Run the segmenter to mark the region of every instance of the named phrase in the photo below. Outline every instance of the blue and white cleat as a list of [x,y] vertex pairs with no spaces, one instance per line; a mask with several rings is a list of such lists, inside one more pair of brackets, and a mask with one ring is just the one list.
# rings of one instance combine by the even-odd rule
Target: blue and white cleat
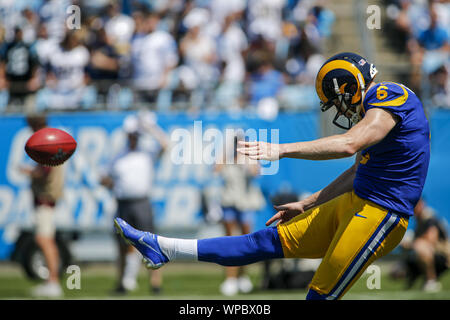
[[129,244],[134,246],[143,256],[143,260],[147,268],[152,269],[157,269],[161,267],[169,261],[167,257],[163,254],[157,241],[157,235],[153,234],[149,232],[144,232],[136,229],[129,225],[127,222],[120,218],[115,218],[114,221],[116,232],[122,236],[125,240]]

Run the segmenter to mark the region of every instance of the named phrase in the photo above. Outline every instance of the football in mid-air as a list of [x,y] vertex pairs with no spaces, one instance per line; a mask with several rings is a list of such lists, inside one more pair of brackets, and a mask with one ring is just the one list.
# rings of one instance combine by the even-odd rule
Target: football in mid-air
[[50,166],[57,166],[62,164],[72,156],[76,149],[77,144],[74,138],[66,132],[62,130],[54,128],[44,128],[35,132],[27,141],[25,147],[26,153],[35,161],[43,165]]

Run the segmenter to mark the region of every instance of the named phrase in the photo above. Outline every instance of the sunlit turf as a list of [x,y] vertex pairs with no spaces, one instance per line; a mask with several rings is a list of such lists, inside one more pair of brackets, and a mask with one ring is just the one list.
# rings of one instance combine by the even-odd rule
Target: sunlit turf
[[[163,279],[163,289],[160,295],[153,294],[150,289],[148,271],[142,267],[139,277],[139,286],[137,290],[126,295],[117,295],[112,292],[116,283],[116,270],[113,264],[93,264],[80,265],[81,271],[81,288],[70,290],[65,287],[68,275],[63,278],[62,283],[64,287],[65,299],[162,299],[166,300],[181,299],[201,300],[214,299],[229,299],[220,294],[219,287],[224,278],[224,269],[217,265],[202,263],[179,263],[166,266],[162,269]],[[388,267],[383,265],[380,289],[368,289],[366,283],[370,275],[364,274],[344,298],[354,300],[384,300],[403,299],[407,300],[418,299],[450,299],[450,272],[446,273],[441,279],[443,290],[437,293],[424,293],[421,289],[421,281],[417,282],[411,290],[404,290],[404,280],[393,280],[387,275]],[[25,277],[19,265],[9,264],[0,264],[0,299],[27,299],[31,298],[29,293],[32,287],[39,283]],[[306,295],[306,289],[286,290],[261,290],[262,265],[254,264],[247,269],[255,287],[254,291],[248,294],[242,294],[232,297],[232,299],[259,300],[303,300]]]

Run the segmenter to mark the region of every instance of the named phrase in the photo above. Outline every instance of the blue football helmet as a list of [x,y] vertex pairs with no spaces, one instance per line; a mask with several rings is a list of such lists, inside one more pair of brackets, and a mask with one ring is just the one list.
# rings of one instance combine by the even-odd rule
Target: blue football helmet
[[[315,88],[320,100],[321,110],[323,112],[329,109],[333,106],[336,106],[337,112],[333,120],[333,124],[344,129],[349,129],[362,118],[361,108],[365,93],[365,91],[373,80],[378,72],[374,65],[358,54],[347,52],[343,52],[335,55],[326,61],[320,69],[316,78]],[[338,121],[343,115],[348,123],[346,127]]]

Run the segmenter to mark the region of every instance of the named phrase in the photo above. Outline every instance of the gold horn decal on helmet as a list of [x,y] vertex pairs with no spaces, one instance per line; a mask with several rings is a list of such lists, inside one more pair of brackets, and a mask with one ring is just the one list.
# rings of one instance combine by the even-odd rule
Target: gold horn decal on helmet
[[[316,80],[316,90],[320,100],[325,103],[328,102],[328,99],[323,92],[322,83],[325,76],[331,71],[337,69],[343,69],[348,71],[354,76],[357,83],[358,87],[354,96],[352,100],[357,101],[361,98],[360,85],[358,79],[358,74],[360,74],[364,83],[364,79],[360,71],[351,63],[345,60],[332,60],[324,65],[319,71]],[[365,87],[365,82],[364,85]]]

